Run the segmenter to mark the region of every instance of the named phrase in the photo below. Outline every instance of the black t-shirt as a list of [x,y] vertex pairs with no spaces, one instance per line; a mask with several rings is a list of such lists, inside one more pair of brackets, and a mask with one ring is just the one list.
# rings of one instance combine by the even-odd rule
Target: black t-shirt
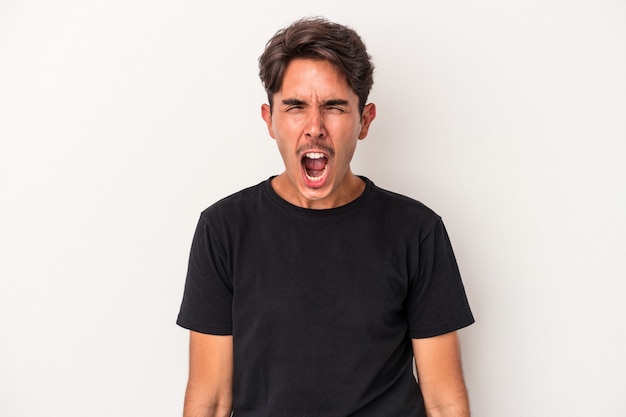
[[193,241],[184,295],[177,323],[184,328],[208,334],[234,335],[234,417],[338,417],[425,416],[422,397],[412,372],[411,338],[426,338],[447,333],[474,323],[448,237],[440,217],[419,202],[379,188],[364,177],[366,187],[362,195],[347,205],[327,210],[312,210],[291,205],[276,194],[268,180],[221,200],[202,212]]

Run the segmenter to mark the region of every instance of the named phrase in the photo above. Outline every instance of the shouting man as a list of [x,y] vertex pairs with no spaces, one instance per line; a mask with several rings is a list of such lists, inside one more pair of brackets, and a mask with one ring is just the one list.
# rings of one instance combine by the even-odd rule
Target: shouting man
[[[362,40],[352,29],[321,19],[303,19],[280,31],[268,42],[260,60],[260,76],[269,98],[260,113],[284,160],[284,172],[223,199],[202,212],[193,241],[185,289],[177,324],[190,330],[190,368],[184,408],[185,417],[231,416],[238,417],[469,417],[469,409],[456,331],[474,322],[449,240],[441,218],[418,201],[379,188],[368,178],[354,174],[350,166],[358,141],[365,138],[377,112],[374,104],[366,102],[373,83],[373,65]],[[413,374],[415,360],[418,379]]]

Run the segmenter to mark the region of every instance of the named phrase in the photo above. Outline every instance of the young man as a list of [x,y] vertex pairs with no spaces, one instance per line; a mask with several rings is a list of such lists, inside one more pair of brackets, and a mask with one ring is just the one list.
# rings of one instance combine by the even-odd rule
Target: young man
[[[285,417],[414,417],[427,416],[468,417],[469,411],[456,331],[474,322],[442,219],[419,202],[378,188],[369,179],[355,175],[349,166],[358,141],[366,137],[377,108],[366,100],[373,82],[373,66],[361,38],[349,28],[320,19],[306,19],[278,32],[270,41],[260,59],[260,74],[270,102],[262,106],[261,114],[283,158],[285,169],[281,174],[217,202],[202,213],[192,245],[187,279],[178,324],[191,330],[189,378],[184,407],[184,416]],[[412,364],[415,357],[419,383],[413,377]]]

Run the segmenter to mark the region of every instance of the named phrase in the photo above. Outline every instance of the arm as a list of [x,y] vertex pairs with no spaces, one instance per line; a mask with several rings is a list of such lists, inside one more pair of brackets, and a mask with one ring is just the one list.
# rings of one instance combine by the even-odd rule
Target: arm
[[461,358],[458,340],[456,331],[439,336],[421,339],[412,339],[413,350],[416,362],[418,377],[425,403],[426,410],[429,417],[470,417],[468,398],[462,371]]
[[218,336],[199,333],[190,331],[190,346],[189,377],[185,396],[183,417],[230,417],[232,409],[233,348],[232,336]]

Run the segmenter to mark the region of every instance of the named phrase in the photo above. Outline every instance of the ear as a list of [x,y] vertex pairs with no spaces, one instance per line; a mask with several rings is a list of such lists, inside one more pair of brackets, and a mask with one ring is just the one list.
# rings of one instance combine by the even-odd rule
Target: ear
[[275,139],[275,138],[272,126],[272,116],[270,108],[271,107],[267,104],[263,104],[261,107],[261,115],[267,126],[269,135],[273,138]]
[[370,125],[376,116],[376,109],[375,104],[369,102],[364,108],[361,118],[361,129],[359,133],[358,139],[362,140],[367,136],[369,129]]

